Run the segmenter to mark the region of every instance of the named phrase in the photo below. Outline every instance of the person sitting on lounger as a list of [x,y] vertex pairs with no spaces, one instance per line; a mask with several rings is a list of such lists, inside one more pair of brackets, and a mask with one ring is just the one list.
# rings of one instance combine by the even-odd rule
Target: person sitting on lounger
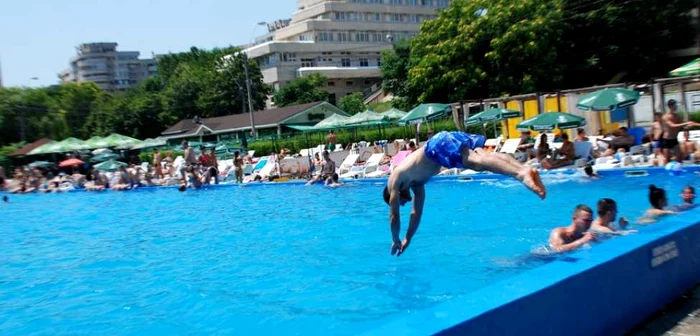
[[541,162],[546,159],[546,158],[550,153],[551,151],[548,142],[547,134],[543,133],[540,136],[540,142],[538,146],[535,154],[535,158],[536,158],[538,162]]
[[587,232],[591,226],[593,219],[593,214],[591,208],[585,205],[578,205],[574,211],[571,224],[567,227],[559,227],[552,230],[550,235],[549,242],[550,247],[557,252],[565,252],[574,250],[596,239],[595,233]]
[[553,154],[553,158],[541,161],[541,166],[546,169],[552,169],[569,165],[573,164],[575,157],[575,149],[573,143],[569,141],[568,135],[565,133],[561,133],[561,138],[563,142],[561,148],[555,150]]
[[593,222],[590,230],[597,233],[614,234],[623,234],[621,235],[637,232],[634,230],[624,230],[628,224],[628,222],[625,217],[620,217],[616,226],[614,223],[617,216],[618,210],[616,202],[612,199],[608,198],[603,198],[598,201],[597,206],[597,211],[598,217]]
[[684,160],[691,160],[695,163],[700,163],[700,146],[697,145],[695,141],[691,141],[689,138],[689,131],[687,128],[683,133],[683,137],[684,141],[680,144],[681,146],[682,156]]
[[[394,169],[383,192],[384,201],[390,206],[390,222],[392,238],[391,254],[398,256],[405,252],[412,240],[419,226],[425,198],[425,184],[440,171],[441,167],[450,168],[466,168],[481,171],[486,170],[516,178],[544,200],[546,193],[545,188],[536,169],[526,167],[509,155],[500,153],[487,153],[482,148],[485,143],[485,137],[461,132],[452,132],[442,131],[429,139],[425,146],[421,146],[407,157]],[[411,191],[414,195],[413,208],[405,238],[402,243],[399,237],[400,226],[399,207],[412,200]]]
[[585,142],[589,141],[589,139],[586,135],[585,129],[583,128],[578,128],[577,130],[577,134],[574,141],[577,142]]

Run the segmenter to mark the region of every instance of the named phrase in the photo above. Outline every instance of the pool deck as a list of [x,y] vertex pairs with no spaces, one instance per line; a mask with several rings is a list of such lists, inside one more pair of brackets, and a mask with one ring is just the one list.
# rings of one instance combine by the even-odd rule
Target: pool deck
[[628,333],[629,336],[650,336],[663,335],[686,336],[695,336],[700,335],[700,283],[691,291],[662,309],[649,318],[642,324],[638,326]]

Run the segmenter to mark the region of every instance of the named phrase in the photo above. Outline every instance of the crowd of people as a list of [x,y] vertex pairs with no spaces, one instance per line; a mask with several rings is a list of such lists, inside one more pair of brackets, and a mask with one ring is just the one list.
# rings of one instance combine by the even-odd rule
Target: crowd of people
[[[566,252],[574,250],[607,236],[622,235],[638,232],[634,230],[627,230],[629,223],[625,217],[618,217],[618,207],[616,202],[609,198],[604,198],[597,201],[596,210],[597,218],[594,219],[594,212],[589,206],[581,204],[575,207],[570,225],[566,227],[559,227],[552,230],[549,239],[549,246],[556,252]],[[636,222],[640,224],[651,224],[656,222],[662,217],[676,214],[698,206],[694,203],[695,195],[695,189],[691,186],[684,187],[681,193],[682,204],[669,206],[666,191],[650,184],[648,198],[650,207]]]

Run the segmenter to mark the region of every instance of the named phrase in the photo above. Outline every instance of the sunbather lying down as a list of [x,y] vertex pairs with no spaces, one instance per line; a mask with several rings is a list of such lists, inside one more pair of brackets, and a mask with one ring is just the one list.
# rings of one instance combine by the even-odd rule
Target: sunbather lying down
[[[390,223],[393,243],[391,250],[391,254],[401,255],[408,247],[419,226],[425,198],[425,185],[431,177],[439,172],[441,167],[452,168],[466,168],[481,171],[489,171],[514,177],[544,200],[547,193],[536,169],[526,167],[509,155],[500,153],[487,153],[482,148],[485,142],[485,137],[478,135],[474,135],[461,132],[449,132],[443,131],[430,138],[425,146],[418,149],[412,153],[391,173],[387,186],[384,190],[384,200],[390,207]],[[407,232],[403,243],[399,238],[400,224],[399,207],[412,200],[411,189],[415,198]]]

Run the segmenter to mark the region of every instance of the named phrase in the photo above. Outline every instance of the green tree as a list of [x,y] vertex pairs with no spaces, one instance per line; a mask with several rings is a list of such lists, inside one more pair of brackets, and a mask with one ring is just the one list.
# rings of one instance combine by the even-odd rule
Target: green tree
[[697,33],[692,25],[691,12],[698,4],[693,0],[670,0],[661,2],[649,0],[607,1],[600,3],[582,2],[578,0],[564,0],[563,15],[566,19],[567,28],[561,39],[562,43],[561,48],[569,52],[560,54],[559,63],[568,65],[564,68],[564,87],[578,87],[606,83],[610,81],[645,81],[653,77],[666,76],[674,63],[670,58],[669,51],[684,48],[694,44]]
[[317,74],[312,74],[312,75],[299,78],[288,83],[275,93],[273,99],[274,103],[279,107],[313,102],[324,101],[328,98],[328,93],[324,89],[327,84],[327,78]]
[[419,91],[412,87],[409,78],[411,47],[409,40],[401,40],[394,44],[391,49],[386,50],[382,52],[382,62],[381,66],[382,76],[382,85],[385,90],[392,93],[395,97],[391,104],[395,107],[404,110],[408,110],[417,103],[417,99],[420,94]]
[[362,92],[357,92],[346,96],[341,99],[338,106],[340,109],[351,115],[353,115],[365,111],[367,108],[363,101],[364,97]]
[[451,5],[440,13],[437,19],[424,23],[418,36],[412,40],[409,76],[409,86],[421,88],[421,92],[408,92],[409,100],[428,102],[447,102],[467,98],[480,98],[544,90],[555,86],[561,79],[561,66],[557,64],[557,45],[564,27],[560,0],[454,0]]

